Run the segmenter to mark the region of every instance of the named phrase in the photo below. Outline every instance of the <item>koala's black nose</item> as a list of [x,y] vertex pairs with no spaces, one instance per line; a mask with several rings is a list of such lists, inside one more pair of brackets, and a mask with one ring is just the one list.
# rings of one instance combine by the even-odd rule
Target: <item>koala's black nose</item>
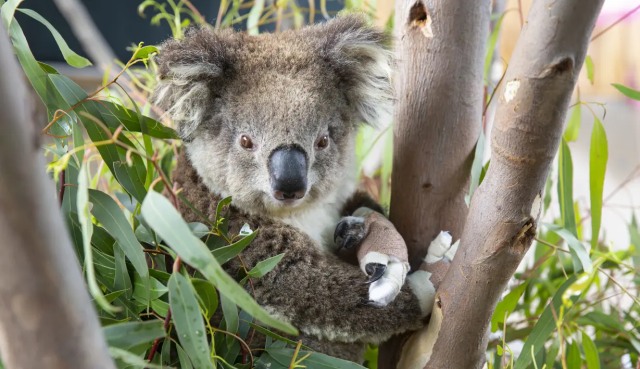
[[274,197],[278,200],[284,201],[304,198],[307,187],[307,160],[305,152],[301,148],[294,146],[284,146],[273,151],[269,159],[269,169],[271,180],[271,185]]

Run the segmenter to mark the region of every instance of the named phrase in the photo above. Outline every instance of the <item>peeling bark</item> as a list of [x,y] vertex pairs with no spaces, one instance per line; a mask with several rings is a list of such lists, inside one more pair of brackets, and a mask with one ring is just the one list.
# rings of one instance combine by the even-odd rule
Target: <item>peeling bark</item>
[[20,70],[15,59],[4,27],[0,27],[0,130],[0,235],[3,255],[0,259],[0,357],[7,369],[25,369],[40,368],[57,369],[80,368],[110,369],[115,368],[107,350],[98,320],[85,288],[80,270],[57,205],[53,183],[45,176],[44,158],[39,150],[37,131],[31,119],[28,103],[30,99]]
[[[492,136],[492,159],[487,175],[473,197],[458,251],[438,291],[431,322],[441,329],[426,328],[405,350],[406,354],[420,361],[401,368],[482,368],[485,361],[488,325],[495,307],[503,291],[529,247],[534,236],[541,205],[541,196],[550,167],[558,148],[571,95],[584,60],[591,32],[604,0],[566,0],[553,2],[537,0],[533,4],[506,73],[504,86],[498,92],[499,101]],[[430,346],[433,352],[427,357],[417,352]],[[435,344],[425,344],[435,338]]]

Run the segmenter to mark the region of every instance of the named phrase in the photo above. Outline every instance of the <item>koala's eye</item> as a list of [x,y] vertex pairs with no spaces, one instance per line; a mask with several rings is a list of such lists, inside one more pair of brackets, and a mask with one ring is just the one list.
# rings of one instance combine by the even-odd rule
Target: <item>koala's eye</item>
[[242,135],[240,138],[240,144],[244,149],[249,150],[253,149],[254,147],[254,145],[250,137],[246,135]]
[[315,145],[317,150],[322,150],[328,147],[329,143],[329,138],[328,134],[324,134],[316,141]]

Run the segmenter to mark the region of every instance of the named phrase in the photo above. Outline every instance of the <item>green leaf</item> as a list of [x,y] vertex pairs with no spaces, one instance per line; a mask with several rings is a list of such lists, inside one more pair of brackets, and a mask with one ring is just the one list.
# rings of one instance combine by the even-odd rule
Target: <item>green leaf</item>
[[573,199],[573,170],[571,153],[566,141],[563,138],[560,148],[558,158],[558,184],[557,186],[559,202],[563,227],[577,237],[577,228],[575,218]]
[[579,348],[577,343],[574,340],[567,349],[566,359],[567,363],[567,369],[580,369],[582,362]]
[[114,284],[113,289],[117,290],[121,290],[125,292],[128,299],[132,296],[133,290],[131,281],[126,264],[125,255],[120,246],[116,246],[113,250],[114,256],[115,273],[114,280]]
[[586,70],[588,79],[593,86],[594,83],[594,66],[592,58],[588,55],[587,54],[585,61]]
[[101,289],[96,280],[93,258],[93,249],[91,246],[91,238],[93,231],[93,226],[89,209],[88,182],[86,166],[82,164],[78,177],[78,181],[77,200],[76,200],[78,215],[78,219],[81,225],[82,233],[85,269],[87,274],[87,282],[91,295],[102,309],[110,313],[116,313],[118,309],[110,304],[105,298]]
[[635,214],[632,214],[632,219],[629,225],[629,232],[631,244],[634,246],[634,252],[632,256],[632,261],[636,269],[636,270],[640,270],[640,230],[636,219]]
[[209,357],[209,346],[207,339],[203,318],[198,307],[198,302],[196,298],[195,291],[188,279],[178,273],[173,273],[168,283],[169,295],[169,300],[173,319],[180,343],[196,368],[214,368]]
[[223,294],[244,310],[255,318],[268,325],[287,333],[297,335],[297,330],[292,326],[273,317],[257,304],[249,294],[232,278],[225,272],[203,242],[194,236],[186,223],[168,200],[158,193],[151,191],[147,195],[142,206],[142,214],[147,223],[153,228],[184,261],[196,269],[218,288],[221,294]]
[[265,4],[265,0],[255,0],[247,18],[247,33],[250,35],[259,35],[259,21],[261,17]]
[[150,288],[145,281],[136,274],[134,276],[134,284],[133,297],[138,301],[145,305],[159,298],[168,292],[168,288],[155,278],[150,277]]
[[50,31],[56,42],[59,48],[62,53],[65,60],[70,66],[77,68],[83,68],[92,64],[89,60],[77,54],[71,50],[63,38],[60,34],[48,21],[35,11],[28,9],[16,9],[21,13],[25,14],[43,24]]
[[132,57],[132,60],[145,59],[149,58],[151,55],[158,52],[158,48],[156,46],[150,45],[146,46],[142,46],[142,42],[137,49],[136,47],[136,49]]
[[285,255],[284,253],[268,258],[257,263],[248,273],[249,276],[253,278],[260,278],[265,275],[276,267],[277,265]]
[[[493,61],[493,56],[495,51],[503,20],[506,13],[507,12],[503,12],[495,22],[487,43],[487,50],[485,54],[484,69],[483,77],[484,81],[489,81],[489,74],[491,70],[491,66]],[[486,96],[488,100],[491,96]]]
[[581,113],[582,111],[580,103],[576,103],[576,105],[572,108],[565,131],[563,136],[565,141],[570,142],[578,141],[577,140],[579,136],[579,132],[581,123]]
[[207,319],[211,319],[218,307],[218,295],[216,290],[214,286],[210,282],[206,280],[196,279],[191,279],[192,285],[196,291],[199,302],[202,310],[204,314]]
[[7,3],[0,2],[2,4],[1,13],[2,19],[8,32],[10,29],[10,27],[13,20],[16,9],[23,0],[7,0]]
[[529,284],[525,282],[511,290],[496,306],[491,322],[491,331],[495,332],[503,326],[500,326],[504,323],[506,318],[513,312],[517,305],[517,303]]
[[227,246],[220,247],[212,251],[212,254],[221,265],[224,264],[230,260],[235,257],[250,244],[257,235],[258,231],[255,231],[250,234],[244,237],[232,244]]
[[134,368],[139,369],[160,369],[167,368],[164,366],[150,363],[145,360],[138,355],[128,351],[114,347],[110,347],[109,350],[110,354],[114,359],[119,360],[123,362],[129,366],[125,367],[128,369]]
[[602,124],[599,119],[594,117],[594,124],[591,137],[590,152],[590,167],[589,171],[590,183],[591,216],[592,232],[592,237],[591,241],[592,249],[596,247],[598,243],[602,214],[603,191],[608,157],[608,145],[606,133]]
[[482,171],[483,165],[483,161],[485,142],[485,136],[483,131],[481,130],[479,135],[478,140],[475,146],[474,154],[474,158],[471,169],[469,193],[465,197],[465,203],[469,204],[475,191],[480,184],[481,183],[480,179]]
[[[300,351],[297,356],[298,360],[309,354],[310,355],[299,364],[304,366],[308,369],[333,369],[337,368],[344,369],[365,369],[364,367],[355,363],[316,352],[312,352]],[[285,366],[288,369],[294,355],[294,350],[287,348],[267,348],[266,352],[275,362]]]
[[149,271],[141,244],[137,240],[131,226],[122,211],[111,197],[104,193],[97,190],[90,190],[89,195],[91,203],[93,204],[92,213],[95,217],[109,233],[117,241],[115,247],[120,247],[142,279],[148,281],[149,279]]
[[581,241],[580,241],[570,232],[566,229],[553,224],[544,223],[544,226],[550,231],[563,238],[567,243],[576,267],[576,272],[580,269],[587,273],[591,273],[593,269],[592,262],[589,256],[589,252]]
[[[523,346],[521,352],[514,365],[514,369],[527,369],[532,362],[533,357],[539,350],[543,348],[545,343],[555,329],[556,325],[554,314],[558,316],[560,312],[560,308],[562,304],[562,296],[567,289],[576,281],[577,277],[573,274],[558,288],[553,297],[550,304],[545,308],[538,321],[529,335]],[[565,308],[568,310],[572,307],[570,306]]]
[[158,320],[148,321],[129,322],[112,325],[103,328],[103,332],[109,346],[115,347],[123,349],[128,349],[142,344],[149,343],[158,338],[164,337],[165,335],[162,321]]
[[587,369],[600,369],[600,361],[596,345],[586,333],[582,331],[582,345],[585,355],[586,362],[587,366]]
[[640,101],[640,92],[639,90],[635,90],[633,89],[620,84],[612,84],[613,88],[614,87],[624,95],[634,100],[636,100]]

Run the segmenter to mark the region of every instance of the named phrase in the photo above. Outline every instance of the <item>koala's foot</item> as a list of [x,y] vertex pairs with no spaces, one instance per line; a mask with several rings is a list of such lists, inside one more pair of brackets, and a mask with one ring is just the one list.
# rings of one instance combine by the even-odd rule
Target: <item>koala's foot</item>
[[431,264],[436,263],[443,260],[449,261],[453,260],[458,248],[459,240],[452,244],[452,237],[449,233],[445,231],[441,231],[435,239],[431,243],[429,247],[427,256],[424,260],[427,264]]
[[409,267],[408,263],[402,261],[395,257],[377,252],[369,252],[360,262],[369,276],[370,281],[369,292],[369,303],[375,306],[383,307],[387,305],[395,299],[404,283]]
[[363,217],[355,216],[347,216],[342,218],[336,227],[334,234],[334,241],[338,247],[338,251],[343,248],[347,249],[351,249],[360,244],[366,235],[365,220]]

